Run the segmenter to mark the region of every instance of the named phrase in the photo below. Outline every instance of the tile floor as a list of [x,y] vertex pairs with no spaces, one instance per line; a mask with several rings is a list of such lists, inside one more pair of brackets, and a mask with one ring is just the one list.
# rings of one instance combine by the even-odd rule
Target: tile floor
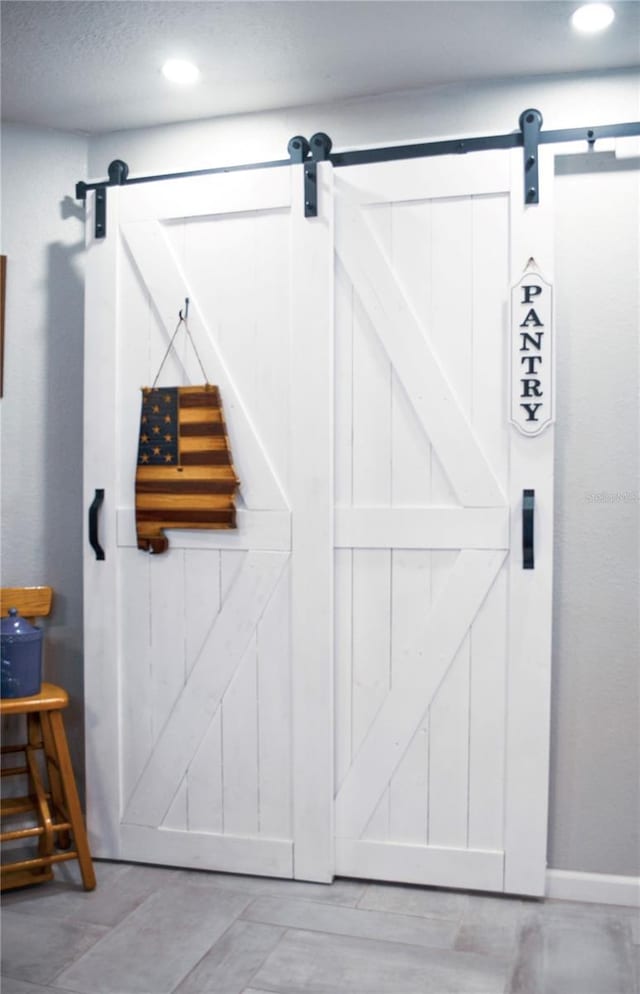
[[339,879],[332,886],[104,862],[97,863],[98,889],[89,895],[81,889],[73,864],[58,866],[54,883],[4,894],[2,904],[2,994],[285,994],[634,994],[638,989],[640,922],[638,912],[628,908],[521,900]]

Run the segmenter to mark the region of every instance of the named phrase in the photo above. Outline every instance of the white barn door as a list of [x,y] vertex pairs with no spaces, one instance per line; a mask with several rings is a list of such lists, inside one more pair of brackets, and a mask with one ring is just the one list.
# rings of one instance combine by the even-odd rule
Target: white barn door
[[[543,894],[546,849],[552,546],[552,428],[537,437],[521,437],[509,424],[508,330],[510,285],[516,283],[532,255],[548,281],[551,277],[551,174],[542,172],[542,204],[522,207],[522,153],[489,152],[472,155],[344,168],[335,177],[336,299],[335,725],[336,871],[340,875],[529,894]],[[522,490],[536,490],[535,570],[522,569]]]
[[[92,207],[89,203],[86,319],[85,496],[88,507],[97,487],[106,491],[98,528],[106,559],[99,562],[86,544],[85,575],[87,791],[91,845],[96,856],[252,873],[325,880],[331,877],[332,763],[332,485],[330,405],[333,256],[329,167],[320,167],[320,217],[310,222],[303,217],[302,166],[200,177],[108,190],[107,238],[94,240]],[[169,531],[169,552],[154,557],[136,549],[134,488],[141,387],[151,385],[185,301],[189,297],[189,326],[210,381],[219,386],[240,486],[236,531]],[[177,354],[170,354],[158,385],[200,383],[203,377],[190,345],[179,337]]]
[[[92,846],[97,856],[320,880],[340,875],[527,894],[543,894],[546,853],[551,605],[553,428],[526,438],[509,425],[509,291],[533,256],[546,281],[552,281],[551,174],[541,162],[542,201],[532,208],[522,206],[522,153],[518,150],[336,169],[320,162],[320,217],[304,219],[302,166],[109,189],[107,239],[94,241],[88,219],[85,496],[88,507],[97,487],[106,490],[99,528],[107,559],[100,563],[86,546],[85,590],[88,810]],[[237,532],[169,532],[170,552],[154,558],[136,550],[133,505],[140,388],[152,380],[187,296],[191,330],[211,381],[219,384],[241,489]],[[523,492],[535,489],[535,570],[522,570]],[[201,376],[188,345],[162,374],[167,386],[198,381]]]

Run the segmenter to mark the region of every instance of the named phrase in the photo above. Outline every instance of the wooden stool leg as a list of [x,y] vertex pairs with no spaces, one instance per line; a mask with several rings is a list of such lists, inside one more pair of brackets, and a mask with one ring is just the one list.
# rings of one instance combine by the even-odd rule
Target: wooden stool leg
[[[48,779],[51,790],[52,804],[55,810],[68,822],[69,814],[66,809],[62,787],[60,772],[58,766],[50,723],[50,712],[42,711],[40,715],[42,738],[47,767]],[[71,842],[70,833],[66,830],[62,830],[57,833],[57,847],[64,850],[70,848]]]
[[47,858],[53,854],[54,844],[54,839],[51,810],[46,797],[45,790],[38,764],[38,755],[42,742],[40,721],[37,713],[27,714],[27,731],[28,743],[25,750],[30,784],[35,797],[40,825],[43,831],[39,838],[38,847],[38,854],[40,858]]
[[0,877],[0,891],[4,892],[13,888],[42,883],[53,879],[53,873],[48,858],[53,849],[53,835],[50,812],[37,761],[36,754],[40,741],[40,730],[37,715],[26,715],[26,739],[21,746],[3,747],[2,754],[23,752],[25,760],[25,768],[28,785],[28,797],[16,799],[16,808],[12,806],[11,798],[3,800],[1,806],[3,814],[22,813],[28,810],[34,814],[37,822],[37,826],[5,832],[3,836],[13,839],[33,837],[34,831],[39,831],[37,860],[2,861]]
[[65,800],[65,805],[73,831],[83,883],[85,890],[93,890],[96,885],[95,875],[86,835],[84,821],[79,801],[73,769],[71,763],[61,711],[50,711],[50,726],[55,754]]

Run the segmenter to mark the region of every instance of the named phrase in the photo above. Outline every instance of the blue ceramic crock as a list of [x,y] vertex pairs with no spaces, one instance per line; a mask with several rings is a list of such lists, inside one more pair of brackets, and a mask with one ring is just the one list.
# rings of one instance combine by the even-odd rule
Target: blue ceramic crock
[[0,698],[14,698],[32,696],[40,692],[42,679],[42,630],[32,625],[24,618],[19,615],[16,608],[10,608],[7,616],[0,621]]

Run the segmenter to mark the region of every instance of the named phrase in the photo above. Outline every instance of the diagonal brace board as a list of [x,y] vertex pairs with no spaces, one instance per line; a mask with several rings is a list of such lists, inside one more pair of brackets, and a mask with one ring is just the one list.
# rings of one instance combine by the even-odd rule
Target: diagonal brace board
[[506,498],[442,369],[429,339],[374,232],[360,209],[344,205],[338,211],[336,229],[336,251],[384,348],[426,434],[433,446],[461,503],[467,506],[485,507],[506,506]]
[[289,557],[286,553],[262,552],[248,552],[229,594],[213,624],[190,674],[161,733],[125,811],[124,822],[155,827],[160,825],[175,793],[237,669],[252,634],[261,618]]
[[389,692],[348,772],[336,798],[336,836],[358,839],[364,830],[374,809],[391,779],[436,693],[479,609],[487,595],[506,557],[506,551],[463,550],[459,555],[445,585],[434,603],[427,621],[425,636],[427,662],[423,680],[418,688],[413,681],[411,686],[394,685]]
[[280,481],[221,354],[176,257],[160,224],[155,219],[123,224],[122,231],[143,280],[162,320],[176,313],[177,303],[189,298],[190,303],[191,331],[207,370],[213,371],[222,395],[236,465],[241,481],[243,499],[250,508],[263,509],[287,509],[287,503]]

